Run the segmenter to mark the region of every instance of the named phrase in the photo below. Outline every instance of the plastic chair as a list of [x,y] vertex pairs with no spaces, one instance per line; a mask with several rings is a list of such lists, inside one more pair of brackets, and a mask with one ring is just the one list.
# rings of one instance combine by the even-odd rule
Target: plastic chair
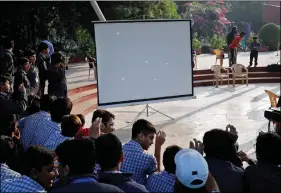
[[[234,87],[235,85],[236,78],[241,78],[242,80],[242,84],[244,84],[244,79],[246,79],[246,83],[248,87],[248,70],[244,65],[240,64],[234,64],[230,67],[232,71],[233,85]],[[243,72],[243,68],[245,71],[247,72]]]
[[217,60],[221,61],[220,62],[220,65],[223,66],[223,61],[224,57],[223,59],[222,54],[223,51],[221,50],[215,50],[212,52],[214,52],[216,56],[216,60],[215,65],[217,65]]
[[[215,72],[214,73],[213,86],[215,81],[216,81],[216,89],[218,86],[218,82],[220,78],[221,81],[221,86],[222,84],[223,79],[226,79],[227,77],[228,83],[228,87],[229,85],[229,70],[224,68],[220,65],[214,65],[211,67],[211,71]],[[223,73],[221,72],[222,70],[226,72],[227,73]]]
[[[278,101],[277,100],[279,97],[275,94],[267,90],[264,91],[267,93],[270,100],[270,103],[271,107],[270,105],[269,109],[277,107]],[[271,121],[269,121],[268,126],[268,131],[270,131],[270,125]]]

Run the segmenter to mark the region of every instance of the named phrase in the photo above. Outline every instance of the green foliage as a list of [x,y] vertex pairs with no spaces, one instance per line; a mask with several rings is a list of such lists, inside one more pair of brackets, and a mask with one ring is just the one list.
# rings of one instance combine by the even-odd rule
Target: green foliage
[[95,50],[95,46],[90,33],[87,29],[79,27],[75,30],[75,39],[78,45],[79,49],[84,55],[85,56],[89,54],[93,54]]
[[140,2],[136,1],[128,1],[121,5],[116,6],[113,11],[114,11],[115,17],[117,19],[126,19],[130,20],[139,19],[177,19],[181,18],[179,14],[177,12],[177,7],[175,3],[171,0],[164,0],[162,1],[157,2],[151,1],[144,1]]
[[210,42],[212,48],[215,49],[224,49],[225,45],[226,47],[226,42],[225,37],[214,34],[211,39]]
[[268,23],[270,24],[266,24],[261,28],[259,36],[263,41],[263,43],[267,46],[269,46],[269,50],[273,51],[278,50],[278,47],[280,43],[280,27],[273,23]]
[[203,45],[203,44],[202,40],[200,40],[198,39],[198,35],[196,31],[193,36],[192,43],[193,50],[201,50],[201,49]]

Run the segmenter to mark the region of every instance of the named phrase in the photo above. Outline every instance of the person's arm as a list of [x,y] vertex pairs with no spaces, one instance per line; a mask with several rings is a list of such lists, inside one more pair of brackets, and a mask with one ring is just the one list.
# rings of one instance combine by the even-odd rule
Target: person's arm
[[14,85],[13,90],[14,88],[14,92],[18,92],[18,89],[20,85],[24,82],[24,78],[22,74],[20,73],[16,73],[14,80]]
[[166,136],[165,132],[160,130],[156,135],[155,150],[154,156],[155,156],[157,163],[157,170],[160,171],[161,171],[161,148],[165,141]]
[[17,88],[18,92],[16,92],[12,93],[13,105],[11,105],[11,109],[14,109],[15,112],[20,113],[24,112],[26,109],[28,105],[28,102],[26,94],[26,90],[23,84],[22,84]]

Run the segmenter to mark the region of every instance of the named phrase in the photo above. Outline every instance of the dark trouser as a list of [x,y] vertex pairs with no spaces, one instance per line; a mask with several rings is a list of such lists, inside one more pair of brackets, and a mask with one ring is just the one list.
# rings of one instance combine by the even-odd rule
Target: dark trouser
[[44,78],[40,78],[40,83],[39,87],[38,96],[40,96],[40,97],[44,95],[45,93],[45,85],[46,79]]
[[236,64],[237,60],[237,48],[232,48],[234,49],[230,48],[229,60],[229,64],[230,68],[233,64]]
[[256,50],[252,50],[250,54],[250,67],[252,64],[254,58],[255,62],[255,66],[257,66],[258,62],[257,63],[258,59],[258,51]]

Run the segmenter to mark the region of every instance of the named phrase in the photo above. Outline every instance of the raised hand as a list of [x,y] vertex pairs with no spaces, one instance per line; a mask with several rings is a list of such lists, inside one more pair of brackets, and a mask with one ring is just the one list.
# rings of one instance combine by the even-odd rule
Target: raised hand
[[166,139],[166,133],[163,131],[159,130],[156,135],[155,146],[162,146],[164,143]]
[[203,155],[204,151],[204,147],[203,143],[199,140],[198,141],[195,137],[192,142],[191,140],[190,143],[189,148],[192,149],[196,150],[197,151],[201,154]]
[[91,137],[96,139],[97,138],[103,133],[101,133],[102,125],[102,118],[97,118],[92,124],[90,128],[90,135]]

